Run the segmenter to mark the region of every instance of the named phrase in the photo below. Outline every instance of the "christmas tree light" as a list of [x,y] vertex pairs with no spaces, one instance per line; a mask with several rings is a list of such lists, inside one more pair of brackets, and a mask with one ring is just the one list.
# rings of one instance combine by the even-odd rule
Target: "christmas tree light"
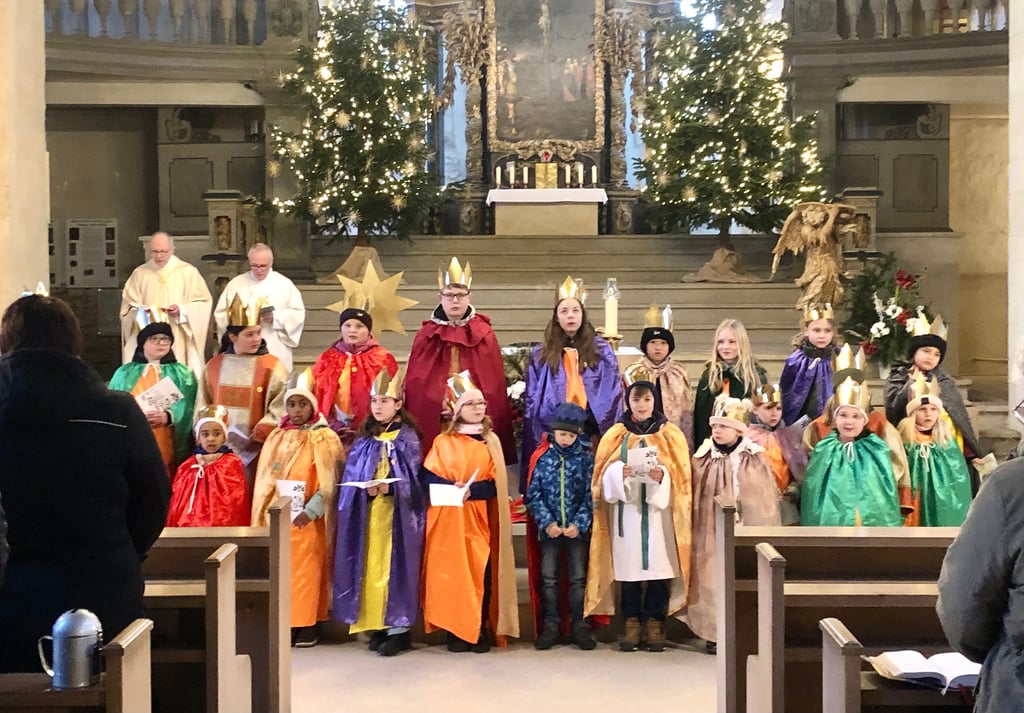
[[[639,129],[648,148],[644,157],[637,160],[637,176],[646,181],[644,196],[653,205],[655,221],[664,229],[690,229],[707,225],[719,227],[725,235],[733,221],[758,232],[777,230],[796,202],[819,199],[823,195],[813,116],[790,119],[786,87],[779,76],[786,30],[781,23],[764,23],[765,0],[698,0],[693,18],[678,18],[657,38],[652,65],[652,79]],[[712,14],[718,23],[709,29],[702,26],[702,19]]]
[[402,236],[418,228],[437,195],[436,179],[425,169],[430,149],[424,138],[427,122],[435,109],[427,39],[399,9],[371,0],[333,0],[325,5],[315,43],[298,49],[296,70],[279,76],[279,83],[306,108],[306,118],[298,132],[271,127],[273,155],[267,169],[275,176],[284,166],[293,172],[298,186],[295,196],[273,201],[280,210],[315,223],[323,234],[338,235],[356,230],[361,235],[392,232]]

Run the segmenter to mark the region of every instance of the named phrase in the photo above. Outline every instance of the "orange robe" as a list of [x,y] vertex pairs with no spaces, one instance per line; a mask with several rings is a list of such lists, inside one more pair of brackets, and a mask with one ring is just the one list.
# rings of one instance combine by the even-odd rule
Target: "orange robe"
[[[172,466],[175,454],[174,447],[174,431],[171,425],[150,426],[160,451],[164,463],[168,470],[169,477],[172,477]],[[137,397],[157,384],[162,378],[159,366],[147,365],[135,385],[130,392],[130,396]]]
[[489,560],[491,565],[491,594],[488,623],[499,647],[505,645],[507,636],[519,637],[518,606],[511,535],[511,514],[508,502],[508,486],[500,440],[489,432],[482,441],[465,434],[453,433],[437,435],[422,466],[431,472],[452,482],[468,480],[476,470],[476,481],[494,480],[497,492],[495,499],[466,501],[462,508],[428,506],[422,580],[423,615],[426,632],[443,629],[468,642],[477,642],[480,634],[485,570]]
[[229,426],[237,428],[243,435],[262,443],[285,415],[284,396],[288,374],[282,362],[274,355],[240,355],[223,353],[215,356],[209,361],[201,380],[198,406],[221,405],[228,410]]
[[344,456],[339,438],[322,419],[311,428],[277,428],[268,437],[261,453],[253,490],[252,526],[268,526],[267,511],[276,498],[278,480],[300,481],[305,483],[305,503],[319,491],[324,499],[324,515],[302,528],[291,527],[292,574],[291,579],[291,627],[307,627],[327,618],[329,599],[328,584],[331,579],[330,564],[333,560],[330,549],[334,542],[333,517],[335,503],[333,498],[337,464]]

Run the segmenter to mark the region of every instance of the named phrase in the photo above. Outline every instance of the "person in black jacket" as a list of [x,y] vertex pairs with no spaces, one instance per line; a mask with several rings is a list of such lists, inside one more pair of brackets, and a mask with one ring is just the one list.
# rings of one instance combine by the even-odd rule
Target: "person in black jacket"
[[6,310],[0,325],[0,484],[7,519],[10,556],[0,594],[0,672],[39,670],[35,640],[50,632],[54,619],[70,608],[87,608],[99,616],[107,641],[143,612],[142,560],[163,529],[169,501],[169,482],[158,448],[143,413],[128,394],[109,392],[96,372],[79,359],[82,339],[79,323],[67,304],[56,298],[34,295],[21,297]]

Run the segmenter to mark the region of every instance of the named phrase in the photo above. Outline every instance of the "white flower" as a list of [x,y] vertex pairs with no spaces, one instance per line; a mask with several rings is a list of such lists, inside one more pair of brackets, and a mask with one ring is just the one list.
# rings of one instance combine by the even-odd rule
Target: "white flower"
[[877,338],[883,335],[883,330],[887,329],[885,324],[880,321],[872,325],[870,329],[870,333],[873,338]]
[[522,397],[525,392],[526,385],[523,379],[515,382],[507,387],[507,394],[510,399],[516,400]]
[[902,312],[902,308],[898,305],[890,301],[890,304],[886,307],[885,312],[886,316],[894,319]]
[[886,336],[890,334],[891,333],[891,329],[887,326],[883,326],[882,330],[881,331],[881,336]]
[[883,309],[883,304],[881,300],[878,296],[877,293],[873,293],[873,301],[874,307],[877,313],[881,316]]

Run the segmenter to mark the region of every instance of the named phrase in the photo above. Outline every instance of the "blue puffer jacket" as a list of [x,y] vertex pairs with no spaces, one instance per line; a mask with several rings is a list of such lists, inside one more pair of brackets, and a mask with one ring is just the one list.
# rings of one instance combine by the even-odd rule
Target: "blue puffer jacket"
[[569,447],[563,448],[555,443],[553,437],[549,435],[549,447],[537,460],[525,498],[525,503],[540,532],[540,539],[548,539],[544,529],[553,522],[564,528],[574,523],[581,534],[588,533],[591,527],[593,511],[591,492],[591,483],[594,466],[594,458],[587,441],[581,436]]

